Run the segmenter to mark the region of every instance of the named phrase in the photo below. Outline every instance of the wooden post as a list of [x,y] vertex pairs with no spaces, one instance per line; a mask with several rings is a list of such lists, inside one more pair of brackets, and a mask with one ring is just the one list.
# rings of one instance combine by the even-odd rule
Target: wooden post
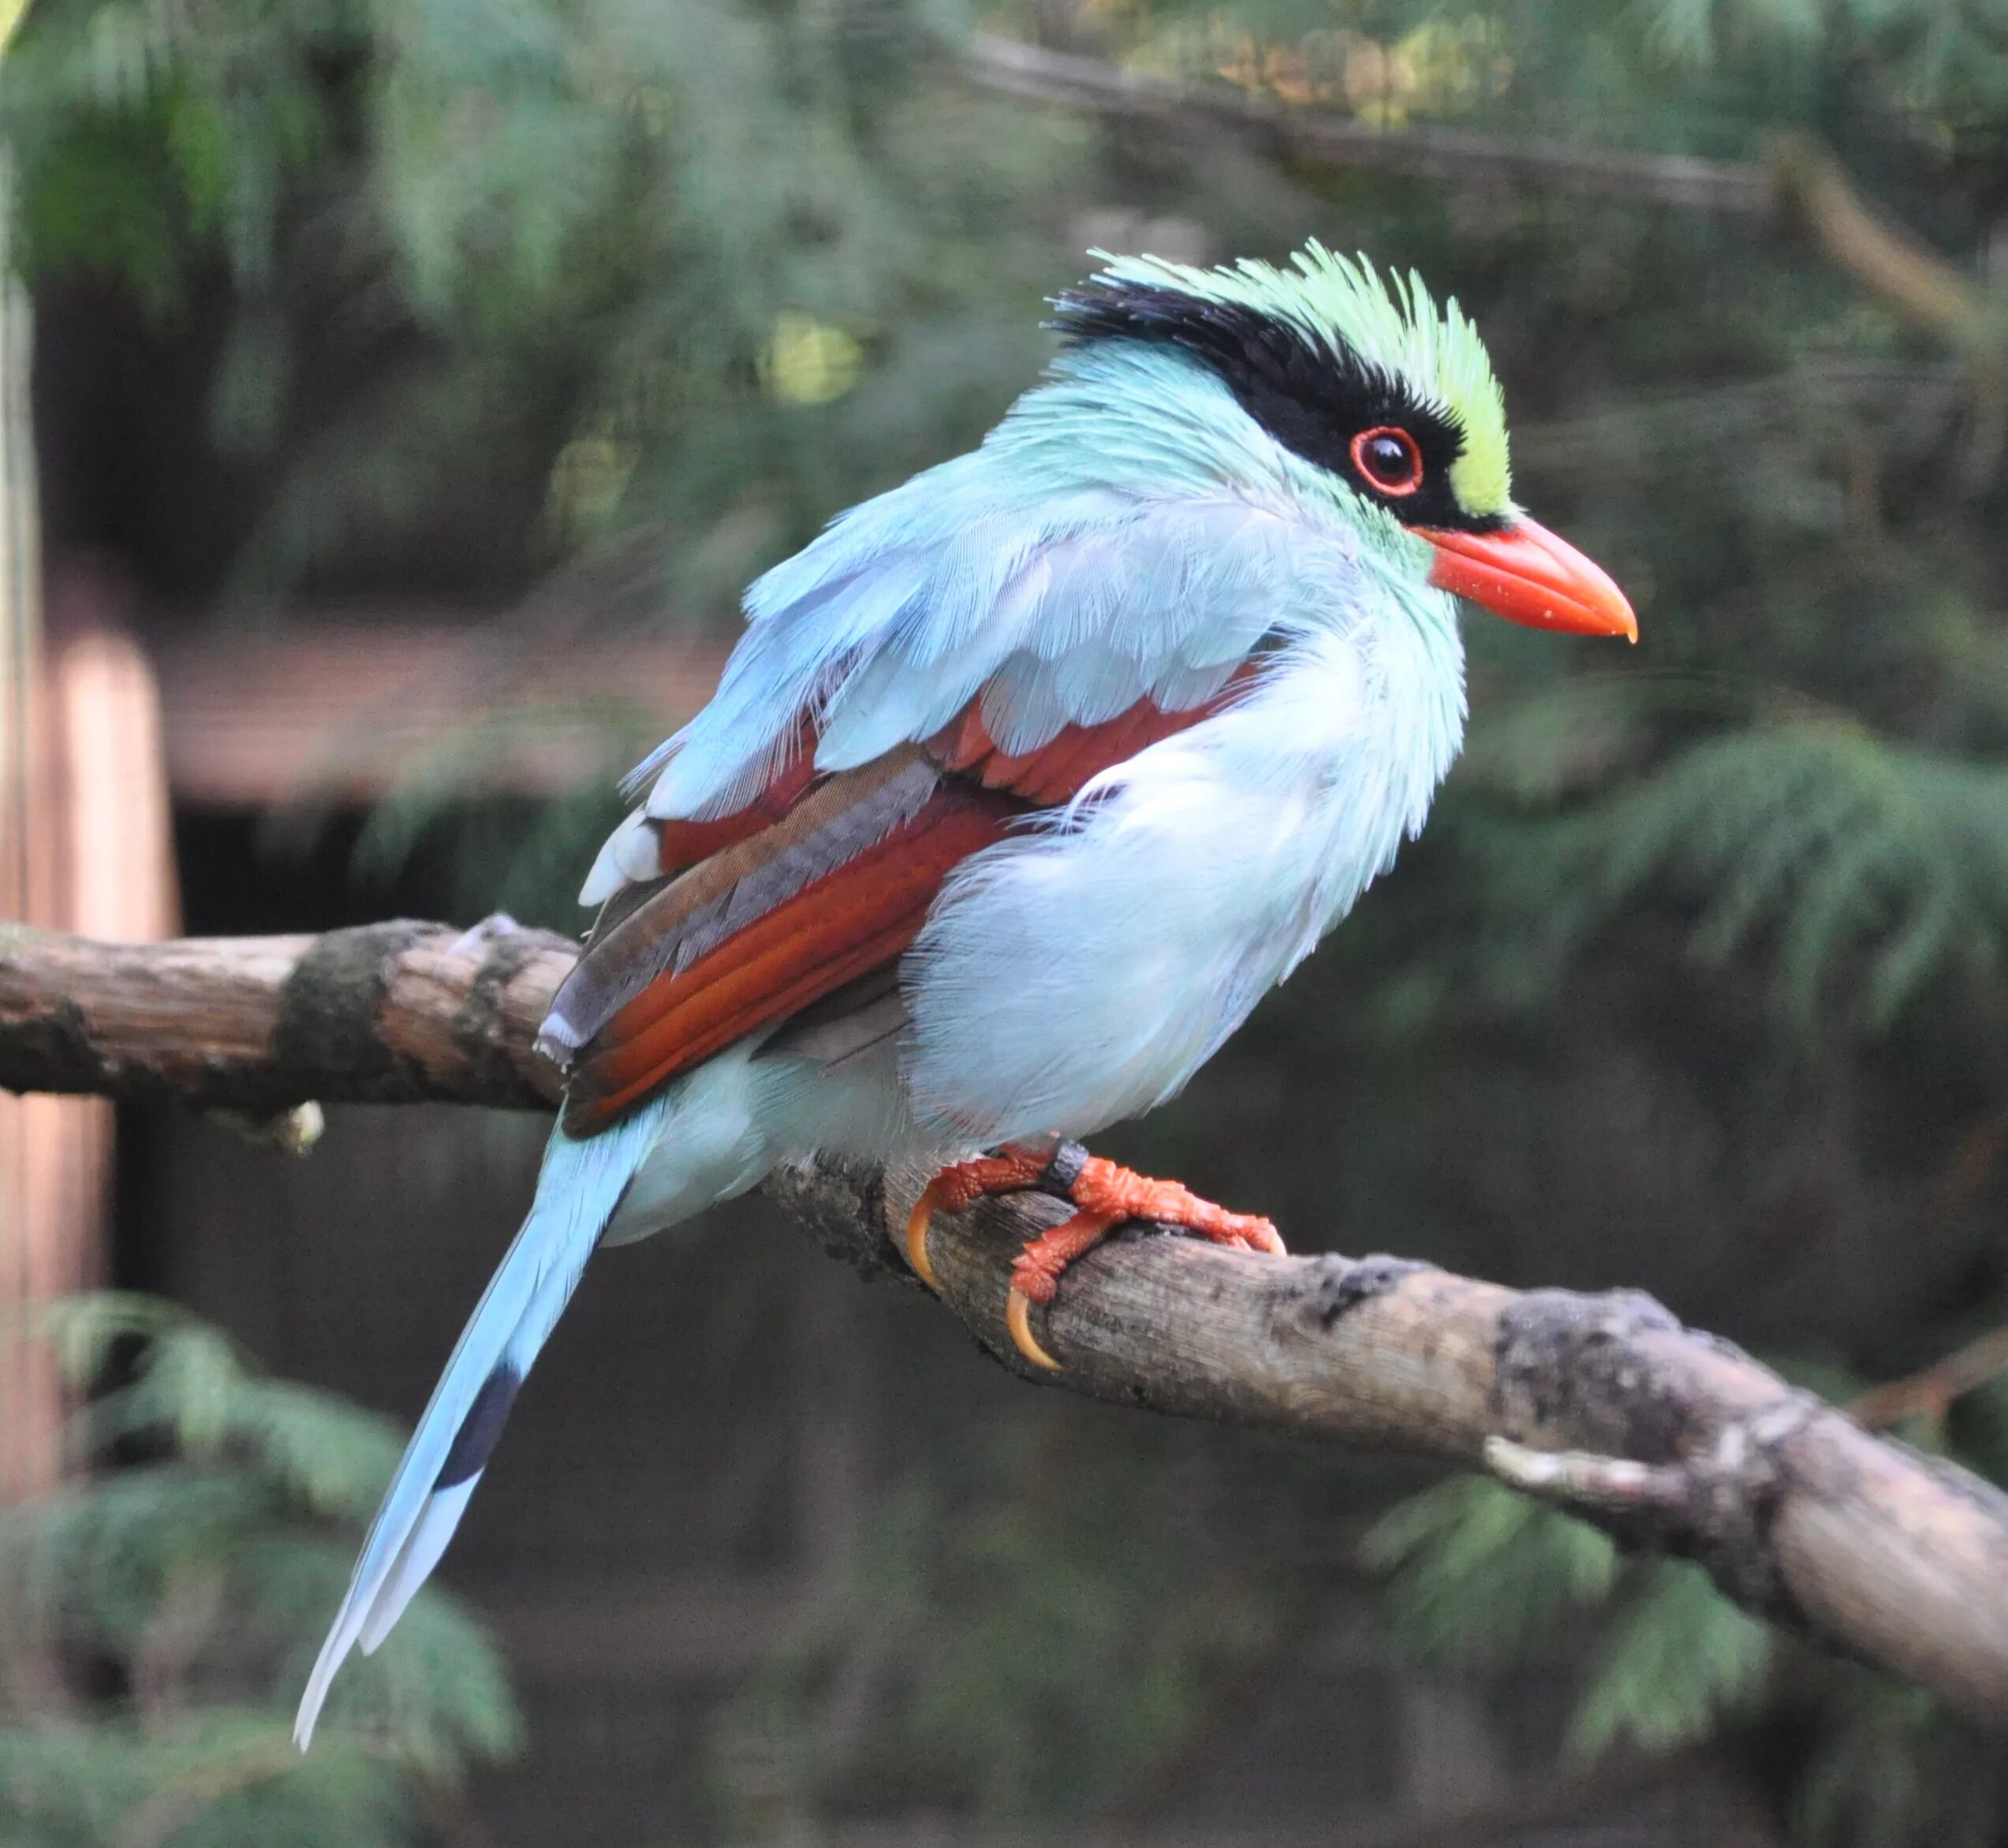
[[[56,868],[47,792],[49,760],[41,632],[39,514],[29,426],[29,311],[24,290],[8,262],[13,207],[12,172],[0,166],[0,915],[37,922],[54,921]],[[51,1219],[74,1218],[67,1194],[87,1161],[97,1167],[93,1131],[103,1113],[32,1096],[0,1102],[0,1314],[11,1321],[55,1284]],[[55,1471],[62,1405],[54,1369],[46,1353],[9,1329],[0,1350],[0,1504],[43,1488]]]
[[[70,573],[46,612],[30,387],[32,312],[26,290],[9,261],[13,192],[5,149],[0,149],[0,917],[136,941],[160,937],[174,928],[171,848],[158,697],[148,663],[121,628],[117,583],[99,570]],[[64,1400],[52,1357],[20,1329],[24,1311],[100,1279],[112,1151],[113,1109],[103,1099],[0,1098],[0,1505],[44,1489],[59,1472]],[[0,47],[12,24],[0,0]]]

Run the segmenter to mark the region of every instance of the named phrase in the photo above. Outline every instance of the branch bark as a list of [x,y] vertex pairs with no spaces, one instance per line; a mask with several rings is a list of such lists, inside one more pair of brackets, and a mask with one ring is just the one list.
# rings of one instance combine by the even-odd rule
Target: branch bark
[[272,1117],[305,1102],[454,1102],[521,1108],[554,1108],[562,1091],[559,1073],[532,1048],[535,1032],[578,946],[550,933],[487,927],[462,935],[444,926],[400,920],[319,935],[110,945],[19,926],[0,926],[0,1089],[102,1095],[127,1099],[168,1096],[200,1109]]
[[[1695,1558],[1739,1603],[1925,1684],[1984,1723],[2008,1730],[2008,1497],[1959,1469],[1879,1437],[1640,1294],[1513,1290],[1394,1256],[1259,1259],[1137,1227],[1075,1266],[1039,1335],[1066,1371],[1036,1376],[1018,1360],[1002,1325],[1006,1269],[1018,1246],[1067,1210],[1045,1197],[1024,1194],[938,1220],[931,1248],[946,1306],[1005,1367],[1113,1402],[1462,1462],[1600,1523],[1632,1544]],[[549,1108],[558,1084],[531,1047],[536,1021],[576,952],[565,939],[507,928],[460,936],[440,926],[398,922],[323,935],[114,946],[19,928],[0,933],[0,1085],[135,1097],[173,1096],[202,1107],[272,1114],[310,1100],[453,1101]],[[925,1177],[910,1165],[864,1170],[826,1163],[783,1171],[768,1190],[831,1252],[865,1274],[907,1277],[892,1236]]]

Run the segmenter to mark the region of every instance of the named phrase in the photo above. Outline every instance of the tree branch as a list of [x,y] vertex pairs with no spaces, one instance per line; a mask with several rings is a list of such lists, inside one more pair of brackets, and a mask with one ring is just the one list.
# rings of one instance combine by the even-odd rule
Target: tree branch
[[2008,1326],[1991,1329],[1924,1369],[1866,1391],[1849,1402],[1846,1409],[1856,1421],[1869,1429],[1883,1429],[1915,1415],[1943,1421],[1954,1402],[2008,1372]]
[[[2008,1497],[1956,1467],[1882,1439],[1640,1294],[1513,1290],[1389,1256],[1260,1259],[1136,1228],[1075,1266],[1039,1335],[1066,1368],[1049,1383],[1122,1404],[1472,1464],[1599,1522],[1632,1544],[1693,1557],[1741,1604],[1928,1685],[1976,1718],[2008,1727]],[[401,922],[322,935],[112,946],[21,929],[0,933],[0,1085],[129,1096],[176,1096],[200,1107],[272,1114],[313,1099],[461,1102],[547,1108],[558,1088],[531,1047],[536,1021],[576,952],[565,939],[508,928],[457,937],[443,927]],[[1003,1330],[1006,1271],[1017,1247],[1067,1210],[1044,1196],[1021,1195],[938,1220],[931,1249],[945,1305],[1002,1365],[1032,1379]],[[865,1273],[907,1276],[891,1237],[925,1177],[910,1164],[866,1171],[826,1163],[777,1175],[768,1190],[831,1251]]]
[[1984,335],[1988,304],[1984,290],[1974,279],[1920,238],[1877,211],[1855,189],[1838,160],[1818,139],[1801,131],[1776,136],[1771,147],[1771,172],[1777,201],[1786,216],[1797,222],[1833,265],[1902,319],[1957,348],[1971,348]]
[[99,943],[18,926],[0,926],[0,1088],[139,1098],[169,1096],[199,1108],[270,1117],[308,1101],[402,1103],[438,1100],[522,1108],[554,1108],[562,1091],[559,1073],[532,1048],[536,1031],[578,946],[551,933],[502,928],[461,935],[444,926],[401,920],[314,935],[182,940],[139,945]]
[[1775,209],[1772,177],[1763,165],[1678,155],[1634,154],[1443,129],[1383,130],[1335,115],[1289,107],[1222,84],[1187,82],[1102,59],[1058,53],[998,36],[977,33],[961,54],[960,66],[968,79],[983,88],[1038,101],[1088,108],[1104,115],[1185,124],[1201,121],[1233,130],[1279,154],[1338,166],[1373,167],[1494,187],[1539,187],[1644,203],[1767,218]]
[[[960,56],[966,78],[983,88],[1124,119],[1210,125],[1239,135],[1278,157],[1338,166],[1375,168],[1480,188],[1558,191],[1642,205],[1710,212],[1778,230],[1798,229],[1829,263],[1898,318],[1964,351],[1999,346],[1989,335],[1985,291],[1950,260],[1876,210],[1855,189],[1837,158],[1815,137],[1797,132],[1775,137],[1762,162],[1680,155],[1636,153],[1433,128],[1386,130],[1334,114],[1282,104],[1219,82],[1189,82],[1103,59],[1058,53],[995,35],[976,34]],[[1997,353],[1984,359],[1987,380],[2002,371]]]

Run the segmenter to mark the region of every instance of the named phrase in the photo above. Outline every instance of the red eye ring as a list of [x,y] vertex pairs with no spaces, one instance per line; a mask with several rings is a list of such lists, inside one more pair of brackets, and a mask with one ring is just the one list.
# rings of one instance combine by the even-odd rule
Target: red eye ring
[[1351,440],[1350,455],[1353,465],[1368,484],[1382,494],[1397,498],[1414,495],[1423,484],[1424,468],[1418,447],[1410,433],[1396,426],[1379,426],[1359,433]]

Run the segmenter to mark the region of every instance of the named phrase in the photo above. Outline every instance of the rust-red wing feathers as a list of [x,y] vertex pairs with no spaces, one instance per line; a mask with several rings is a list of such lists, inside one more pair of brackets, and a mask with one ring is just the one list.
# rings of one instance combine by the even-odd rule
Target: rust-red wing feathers
[[879,842],[763,913],[681,972],[659,976],[607,1020],[572,1073],[565,1122],[575,1134],[604,1127],[663,1082],[747,1035],[789,1018],[843,984],[899,956],[916,936],[941,885],[956,864],[999,839],[1024,805],[993,792],[956,785],[944,788]]
[[1233,682],[1211,702],[1187,711],[1166,712],[1146,700],[1099,726],[1069,726],[1042,749],[1012,756],[999,750],[983,724],[980,698],[923,748],[907,746],[858,769],[824,776],[812,771],[813,738],[805,725],[804,749],[748,808],[714,822],[663,823],[661,860],[669,877],[610,902],[579,965],[555,999],[546,1033],[556,1045],[581,1047],[570,1077],[565,1122],[574,1134],[603,1129],[666,1081],[748,1035],[786,1021],[860,977],[896,961],[916,936],[942,885],[960,861],[1002,839],[1017,816],[1069,801],[1095,775],[1205,717],[1229,696]]
[[1166,715],[1144,701],[1116,718],[1095,726],[1069,726],[1039,750],[1014,756],[1002,752],[991,741],[981,717],[979,701],[931,741],[930,749],[946,768],[969,777],[983,786],[1017,794],[1036,806],[1056,806],[1070,800],[1094,775],[1129,757],[1147,745],[1193,722],[1197,713]]
[[939,769],[916,747],[907,746],[859,768],[805,783],[786,813],[678,875],[623,888],[604,907],[580,960],[554,997],[540,1038],[561,1057],[590,1044],[617,1014],[661,977],[680,976],[778,905],[815,884],[916,814],[941,785]]
[[741,810],[707,821],[666,819],[656,823],[660,872],[666,876],[695,868],[711,857],[745,842],[786,817],[812,787],[823,781],[813,766],[817,732],[810,719],[804,718],[796,748],[766,787]]

